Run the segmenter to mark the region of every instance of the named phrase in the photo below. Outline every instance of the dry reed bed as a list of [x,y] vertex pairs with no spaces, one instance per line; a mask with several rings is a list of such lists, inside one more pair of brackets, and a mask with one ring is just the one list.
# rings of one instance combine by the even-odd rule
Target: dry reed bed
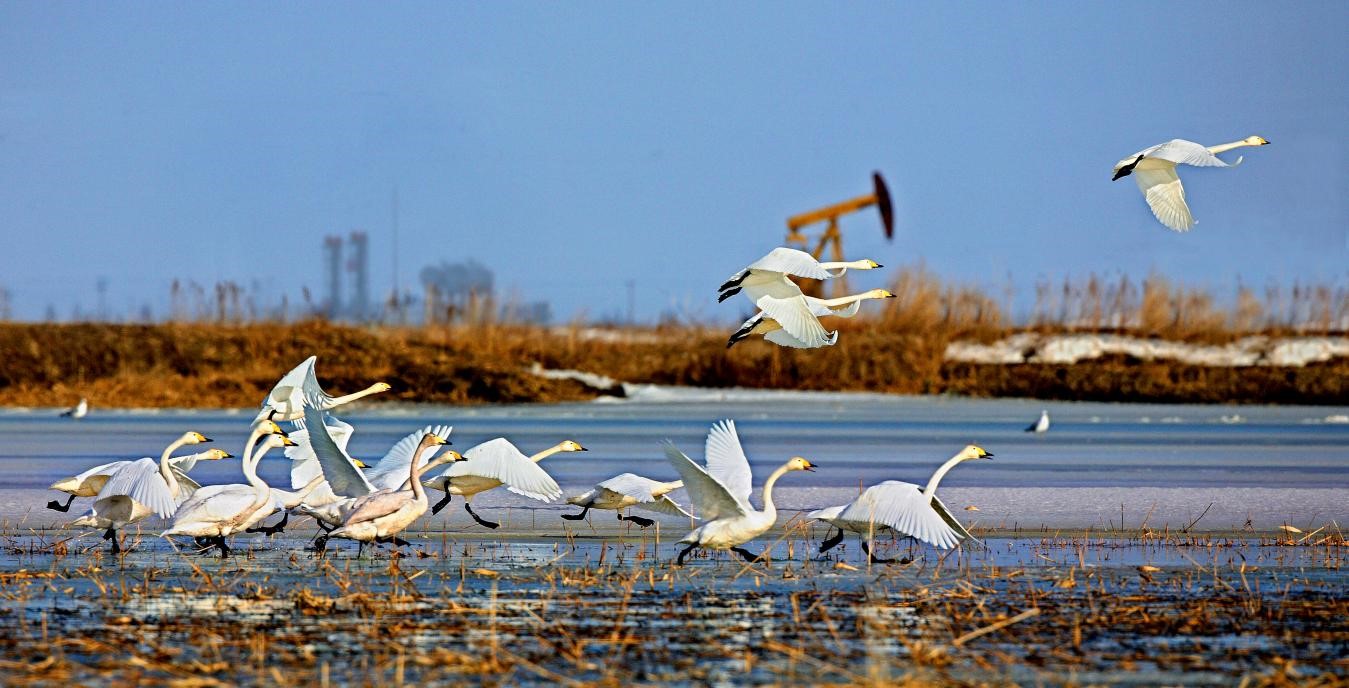
[[321,557],[256,541],[246,557],[224,561],[151,549],[119,559],[59,548],[60,538],[11,535],[0,578],[0,678],[8,685],[80,684],[211,685],[418,685],[449,681],[491,684],[629,685],[672,681],[866,685],[978,685],[1014,683],[1104,683],[1122,679],[1220,685],[1344,685],[1349,671],[1349,601],[1344,597],[1346,547],[1337,529],[1306,539],[1145,533],[990,540],[989,550],[943,556],[921,550],[910,564],[868,567],[853,555],[808,561],[819,533],[789,527],[777,550],[790,558],[752,566],[717,555],[674,569],[645,540],[469,542],[419,538],[418,556]]

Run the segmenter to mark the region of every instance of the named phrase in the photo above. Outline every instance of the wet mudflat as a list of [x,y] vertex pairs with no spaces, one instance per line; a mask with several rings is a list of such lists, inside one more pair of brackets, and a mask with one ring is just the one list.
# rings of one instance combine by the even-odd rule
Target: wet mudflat
[[888,540],[877,554],[910,562],[869,566],[853,538],[824,557],[815,552],[826,529],[793,524],[773,535],[772,564],[749,564],[721,553],[692,557],[684,567],[672,567],[676,545],[642,533],[552,537],[512,533],[485,539],[454,533],[417,533],[403,553],[335,546],[322,557],[304,549],[308,539],[300,530],[274,538],[238,539],[236,555],[226,560],[184,552],[156,537],[128,538],[133,550],[120,558],[107,555],[99,541],[64,531],[12,531],[0,538],[0,681],[7,685],[170,685],[685,684],[1084,685],[1343,685],[1349,678],[1349,612],[1344,537],[1333,527],[1310,534],[1055,532],[988,535],[985,547],[946,553]]

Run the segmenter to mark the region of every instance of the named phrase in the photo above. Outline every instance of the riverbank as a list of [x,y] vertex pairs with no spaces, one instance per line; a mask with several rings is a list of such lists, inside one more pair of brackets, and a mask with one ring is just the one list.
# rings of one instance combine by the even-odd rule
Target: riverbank
[[[408,328],[360,327],[313,321],[294,324],[0,324],[0,406],[65,407],[85,396],[95,408],[245,408],[255,406],[280,375],[311,354],[318,355],[320,380],[330,392],[345,393],[382,380],[394,388],[369,401],[467,404],[580,401],[624,393],[621,382],[719,388],[729,387],[1082,400],[1186,403],[1349,404],[1349,358],[1337,355],[1299,365],[1204,364],[1185,357],[1141,358],[1130,350],[1105,349],[1092,357],[1021,357],[1003,363],[960,354],[961,335],[939,328],[923,331],[864,320],[846,323],[838,346],[803,352],[751,341],[727,351],[724,331],[692,326],[638,329],[555,328],[497,325]],[[586,375],[555,375],[553,370],[574,370]]]

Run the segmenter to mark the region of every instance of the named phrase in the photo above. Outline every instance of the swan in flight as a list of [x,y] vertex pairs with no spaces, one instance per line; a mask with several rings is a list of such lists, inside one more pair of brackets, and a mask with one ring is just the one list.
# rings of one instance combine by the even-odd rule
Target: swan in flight
[[732,276],[719,287],[719,303],[742,291],[754,303],[767,294],[781,299],[801,295],[801,289],[787,277],[789,275],[818,280],[826,280],[843,275],[848,269],[865,270],[880,268],[880,264],[868,259],[853,261],[820,262],[810,254],[796,249],[779,247]]
[[681,475],[701,519],[706,521],[679,541],[689,545],[679,553],[675,565],[682,565],[685,557],[696,547],[733,551],[751,563],[764,554],[756,555],[739,546],[773,528],[778,518],[771,491],[779,478],[791,471],[813,471],[816,466],[803,457],[793,457],[773,472],[763,486],[763,511],[755,510],[749,500],[752,489],[752,476],[750,466],[739,441],[734,422],[726,419],[713,425],[705,443],[706,468],[696,463],[667,441],[665,447],[667,458]]
[[537,464],[545,458],[561,452],[582,452],[588,450],[572,440],[567,440],[532,456],[526,456],[510,442],[502,437],[478,445],[464,452],[464,460],[453,464],[449,469],[424,482],[425,486],[445,492],[445,497],[432,507],[432,513],[438,513],[449,504],[453,495],[463,495],[465,509],[478,524],[488,528],[498,528],[500,523],[483,520],[472,509],[471,500],[474,495],[504,485],[512,492],[544,502],[550,502],[562,496],[562,491],[554,479]]
[[160,534],[162,538],[177,535],[193,536],[204,551],[213,546],[219,549],[222,558],[228,557],[230,550],[224,538],[246,529],[248,520],[255,511],[270,503],[273,498],[270,487],[257,474],[256,469],[259,462],[270,449],[294,444],[273,421],[262,421],[255,424],[242,456],[243,471],[247,484],[210,485],[202,487],[180,506],[169,529]]
[[728,340],[727,349],[751,335],[762,335],[766,340],[782,346],[796,348],[816,348],[833,345],[837,340],[838,332],[827,332],[818,318],[829,316],[848,318],[855,316],[859,312],[861,302],[865,300],[892,298],[896,295],[884,289],[874,289],[863,293],[831,299],[822,299],[802,295],[781,299],[770,296],[763,296],[756,302],[761,311],[745,321]]
[[599,483],[586,493],[568,499],[567,503],[583,507],[579,514],[565,514],[560,517],[569,520],[583,520],[590,509],[615,510],[620,521],[626,520],[646,529],[654,524],[653,520],[635,516],[625,516],[621,510],[636,507],[671,515],[692,516],[669,497],[668,493],[683,487],[683,481],[661,482],[630,473],[625,473]]
[[[70,496],[64,504],[55,500],[49,501],[46,508],[61,512],[68,512],[74,500],[79,497],[95,497],[114,473],[132,462],[125,460],[98,465],[74,476],[58,480],[51,485],[50,489],[67,492]],[[170,457],[169,463],[181,488],[189,493],[200,486],[186,475],[199,460],[216,460],[232,458],[231,454],[221,449],[213,449],[189,455]]]
[[290,435],[298,446],[285,452],[292,460],[291,480],[293,488],[302,488],[310,481],[321,475],[325,480],[294,509],[299,513],[312,516],[325,531],[342,524],[356,500],[379,490],[399,489],[405,484],[409,465],[415,453],[423,466],[433,458],[441,445],[432,445],[431,450],[417,453],[416,449],[423,436],[430,433],[447,440],[453,428],[448,425],[427,426],[400,439],[388,451],[369,471],[359,470],[366,465],[346,452],[346,448],[353,430],[352,426],[330,416],[325,418],[322,411],[311,405],[305,408],[305,418],[294,422],[300,429]]
[[839,529],[837,535],[824,541],[818,550],[822,553],[841,543],[845,531],[861,534],[864,539],[862,547],[872,563],[889,563],[894,560],[875,558],[870,542],[876,533],[892,530],[944,549],[952,548],[962,539],[972,537],[935,494],[939,481],[956,465],[966,460],[991,459],[993,455],[976,445],[969,445],[937,469],[925,487],[899,481],[886,481],[868,488],[853,502],[810,512],[806,517],[829,523]]
[[1242,156],[1230,164],[1218,158],[1217,154],[1242,147],[1268,145],[1269,141],[1259,136],[1251,136],[1239,141],[1207,147],[1191,141],[1176,139],[1142,150],[1120,161],[1115,166],[1112,181],[1132,174],[1157,220],[1167,227],[1180,232],[1188,231],[1196,224],[1185,201],[1184,190],[1176,171],[1177,164],[1205,167],[1234,167],[1242,162]]
[[330,537],[357,540],[362,546],[368,542],[388,542],[400,547],[410,544],[397,536],[427,511],[429,502],[420,478],[422,471],[442,464],[460,461],[463,457],[451,450],[447,450],[424,464],[418,459],[427,449],[448,444],[447,439],[427,431],[415,447],[412,458],[408,461],[408,477],[409,489],[384,489],[373,492],[356,500],[341,526],[320,537],[316,544],[318,550],[323,552]]
[[280,379],[263,401],[257,418],[276,421],[293,421],[304,417],[304,407],[307,401],[325,411],[364,397],[392,389],[387,383],[378,382],[363,390],[343,396],[335,397],[329,395],[320,388],[315,372],[316,356],[311,356]]
[[81,398],[77,404],[61,413],[61,417],[68,417],[76,420],[84,418],[88,412],[89,406],[86,398]]
[[[108,476],[95,496],[96,500],[87,513],[71,522],[70,526],[105,528],[103,539],[111,541],[111,552],[117,555],[121,550],[117,532],[126,526],[155,514],[165,518],[173,516],[179,504],[185,497],[185,486],[178,479],[180,474],[171,463],[170,456],[179,447],[211,442],[199,432],[187,432],[166,447],[158,461],[148,457],[125,462]],[[196,483],[191,481],[189,489],[195,488]]]
[[1026,427],[1024,431],[1039,434],[1047,432],[1050,427],[1050,419],[1047,410],[1042,410],[1042,414],[1037,421]]

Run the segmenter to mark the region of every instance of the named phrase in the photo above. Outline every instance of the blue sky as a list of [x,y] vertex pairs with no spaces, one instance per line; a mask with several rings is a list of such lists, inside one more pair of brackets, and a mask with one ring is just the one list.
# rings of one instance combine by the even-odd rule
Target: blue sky
[[[256,281],[270,294],[322,291],[321,237],[361,227],[372,235],[373,285],[383,295],[392,280],[391,192],[400,194],[400,281],[407,286],[426,263],[475,258],[495,270],[498,286],[524,300],[547,299],[561,317],[623,312],[626,280],[635,280],[638,315],[649,319],[664,311],[732,319],[744,309],[715,303],[715,287],[729,274],[781,242],[786,216],[867,191],[873,168],[887,175],[898,206],[898,237],[887,244],[870,213],[844,221],[847,253],[895,266],[920,262],[951,281],[1031,289],[1036,279],[1095,273],[1142,278],[1151,270],[1226,294],[1240,277],[1249,283],[1346,280],[1349,234],[1349,3],[604,3],[252,4],[4,3],[0,9],[0,276],[20,317],[40,318],[50,303],[65,318],[77,302],[92,308],[97,276],[107,277],[110,307],[123,313],[147,302],[162,314],[171,279]],[[1175,137],[1215,145],[1254,134],[1270,139],[1235,170],[1183,169],[1196,231],[1178,236],[1155,222],[1132,181],[1110,182],[1112,164],[1133,151]],[[882,286],[884,277],[870,274],[855,287]]]

